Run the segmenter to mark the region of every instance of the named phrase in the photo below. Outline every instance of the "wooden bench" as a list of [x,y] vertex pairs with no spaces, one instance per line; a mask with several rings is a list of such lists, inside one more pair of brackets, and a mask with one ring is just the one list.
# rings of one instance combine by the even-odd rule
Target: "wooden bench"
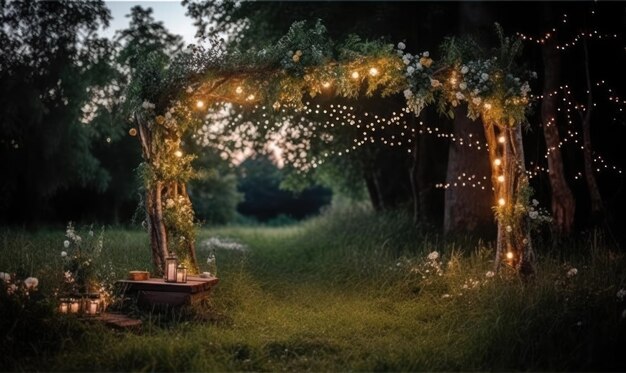
[[124,296],[136,299],[137,303],[140,307],[148,307],[163,306],[178,307],[186,305],[191,305],[208,298],[211,290],[220,280],[215,277],[210,277],[206,278],[189,276],[187,283],[171,283],[159,278],[155,278],[142,281],[125,280],[121,280],[116,283],[117,288]]

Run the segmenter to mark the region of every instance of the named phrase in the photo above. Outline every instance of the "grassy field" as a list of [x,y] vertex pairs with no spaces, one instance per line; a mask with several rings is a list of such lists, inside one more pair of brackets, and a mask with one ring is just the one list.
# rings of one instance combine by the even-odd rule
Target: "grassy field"
[[[32,335],[8,336],[27,339],[41,333],[37,341],[27,343],[23,354],[4,355],[2,370],[109,371],[138,371],[311,370],[315,371],[376,370],[408,371],[425,370],[626,370],[626,301],[616,295],[626,284],[625,257],[598,235],[582,236],[554,247],[540,246],[537,277],[526,285],[506,271],[492,278],[485,275],[492,267],[493,250],[487,244],[469,239],[450,241],[422,234],[410,225],[410,219],[400,213],[376,215],[366,209],[335,210],[301,224],[278,228],[256,227],[227,227],[200,231],[198,255],[204,264],[211,248],[216,250],[220,282],[209,305],[196,311],[196,318],[183,317],[166,320],[144,313],[144,329],[139,333],[123,333],[61,317],[50,319]],[[27,232],[3,230],[0,234],[0,271],[25,271],[40,278],[41,293],[49,292],[60,268],[60,253],[63,249],[64,231]],[[150,268],[146,232],[109,230],[105,233],[104,252],[121,278],[127,270]],[[434,261],[426,257],[435,250],[441,256]]]

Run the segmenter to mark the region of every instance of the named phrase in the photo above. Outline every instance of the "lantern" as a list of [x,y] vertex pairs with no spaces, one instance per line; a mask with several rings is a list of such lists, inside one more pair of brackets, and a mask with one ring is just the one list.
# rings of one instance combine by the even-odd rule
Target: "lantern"
[[185,265],[183,264],[179,264],[181,265],[178,265],[176,273],[176,282],[182,283],[186,283],[187,281],[187,269]]
[[59,312],[63,314],[65,314],[69,313],[70,309],[71,301],[69,298],[61,298],[60,301],[59,308]]
[[177,258],[174,254],[170,252],[170,253],[165,259],[165,281],[168,282],[177,282]]
[[80,306],[81,302],[77,299],[75,298],[71,298],[69,301],[69,313],[76,314],[80,312]]
[[101,302],[99,294],[95,293],[89,295],[83,299],[83,312],[85,316],[97,316],[100,314],[101,306],[100,308]]

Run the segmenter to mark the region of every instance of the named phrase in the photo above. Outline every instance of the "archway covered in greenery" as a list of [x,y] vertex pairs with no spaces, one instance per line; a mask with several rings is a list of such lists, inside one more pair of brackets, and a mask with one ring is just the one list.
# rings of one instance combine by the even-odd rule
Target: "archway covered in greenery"
[[470,39],[446,39],[442,45],[442,56],[436,61],[427,52],[411,55],[402,42],[396,46],[379,41],[364,41],[353,35],[340,43],[330,40],[323,25],[298,22],[275,44],[258,50],[228,51],[215,42],[208,49],[192,46],[169,64],[157,56],[149,57],[137,71],[128,93],[131,117],[136,127],[131,129],[131,135],[138,134],[144,160],[142,168],[145,191],[145,203],[154,269],[162,273],[165,255],[170,251],[175,252],[192,270],[198,270],[195,249],[194,214],[185,184],[193,177],[192,163],[194,156],[185,153],[182,147],[185,138],[211,117],[207,114],[221,109],[225,103],[268,108],[268,122],[274,113],[302,108],[306,98],[321,95],[354,99],[362,96],[403,94],[411,112],[418,116],[425,106],[435,103],[442,114],[451,116],[455,106],[467,105],[468,116],[473,119],[480,118],[484,126],[492,169],[494,208],[498,229],[495,270],[505,261],[525,276],[533,272],[533,254],[530,233],[538,214],[532,203],[525,167],[522,140],[522,130],[529,101],[529,73],[518,67],[515,60],[521,49],[521,42],[505,37],[499,28],[500,47],[484,52]]

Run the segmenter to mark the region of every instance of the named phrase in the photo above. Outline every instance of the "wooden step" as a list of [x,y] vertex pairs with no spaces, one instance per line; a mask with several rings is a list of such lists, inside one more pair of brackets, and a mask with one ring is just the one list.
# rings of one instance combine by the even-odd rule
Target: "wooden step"
[[94,321],[102,322],[106,325],[117,329],[124,330],[132,330],[139,329],[142,324],[142,320],[132,318],[127,315],[119,313],[109,313],[107,312],[93,318]]

